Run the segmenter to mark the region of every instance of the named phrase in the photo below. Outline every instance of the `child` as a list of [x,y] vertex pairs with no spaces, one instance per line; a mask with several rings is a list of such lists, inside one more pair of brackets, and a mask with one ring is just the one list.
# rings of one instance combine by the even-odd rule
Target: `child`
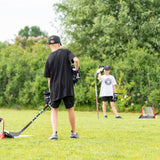
[[79,60],[70,50],[66,49],[62,49],[60,48],[61,44],[60,37],[56,36],[57,35],[53,35],[48,39],[48,44],[52,52],[49,56],[46,62],[45,67],[44,77],[48,77],[48,84],[50,93],[51,93],[50,97],[51,103],[50,102],[51,112],[51,120],[53,132],[52,136],[48,139],[53,140],[58,140],[57,126],[58,124],[58,116],[59,106],[61,102],[62,99],[68,112],[68,115],[71,128],[71,133],[70,138],[79,138],[79,136],[75,129],[75,123],[74,102],[74,91],[72,74],[71,69],[71,63],[69,62],[73,61],[75,66],[76,71],[78,70],[79,66]]
[[100,97],[101,97],[103,102],[102,107],[104,115],[104,118],[107,118],[106,109],[106,104],[108,100],[108,104],[109,102],[115,115],[115,118],[122,118],[122,117],[118,115],[115,105],[115,101],[114,101],[113,97],[116,92],[116,84],[117,84],[115,79],[114,76],[113,76],[109,74],[111,70],[110,66],[109,65],[105,65],[107,66],[104,66],[104,75],[101,75],[101,73],[99,73],[98,78],[98,80],[102,82],[101,87],[100,93]]

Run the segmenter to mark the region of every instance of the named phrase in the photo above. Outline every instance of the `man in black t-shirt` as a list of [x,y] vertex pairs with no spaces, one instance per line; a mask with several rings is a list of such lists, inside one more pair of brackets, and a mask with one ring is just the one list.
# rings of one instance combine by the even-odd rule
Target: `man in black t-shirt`
[[66,108],[69,114],[69,120],[71,127],[71,133],[70,138],[79,138],[78,134],[75,129],[75,124],[74,103],[74,92],[72,75],[71,66],[71,62],[74,62],[75,68],[77,71],[79,67],[79,60],[70,50],[66,49],[60,49],[61,44],[60,40],[61,39],[57,36],[54,35],[49,38],[48,43],[49,46],[52,51],[47,60],[45,66],[44,77],[48,77],[48,84],[50,92],[50,96],[51,104],[50,102],[51,110],[51,118],[53,133],[51,137],[49,139],[53,140],[57,140],[58,138],[57,127],[58,115],[58,111],[59,105],[62,99],[63,99]]

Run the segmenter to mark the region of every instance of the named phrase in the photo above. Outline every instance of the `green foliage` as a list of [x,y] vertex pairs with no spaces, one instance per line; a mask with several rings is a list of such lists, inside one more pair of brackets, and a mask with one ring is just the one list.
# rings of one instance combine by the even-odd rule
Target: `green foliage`
[[124,86],[127,86],[127,83],[134,83],[134,85],[129,91],[128,89],[128,93],[131,97],[130,102],[128,105],[135,105],[140,104],[140,107],[147,103],[148,99],[149,98],[147,98],[151,91],[157,88],[160,88],[159,84],[160,80],[159,82],[160,71],[158,54],[155,54],[154,56],[148,53],[147,52],[146,50],[142,49],[139,48],[138,50],[132,49],[134,50],[129,50],[128,53],[123,55],[121,59],[116,58],[119,59],[114,67],[115,73],[117,76],[120,69],[125,74],[122,82]]
[[[111,65],[111,75],[114,75],[117,81],[117,92],[122,94],[119,94],[119,98],[117,103],[117,107],[118,111],[140,111],[142,106],[147,105],[151,106],[152,105],[156,106],[158,112],[160,109],[159,94],[158,89],[160,88],[159,84],[160,76],[160,72],[159,59],[158,54],[153,55],[149,54],[147,50],[139,48],[140,49],[130,49],[134,47],[134,43],[132,44],[128,44],[129,46],[128,52],[120,55],[120,56],[114,59],[111,56],[102,63],[99,61],[87,56],[82,55],[79,57],[80,61],[80,68],[81,80],[74,86],[75,92],[75,106],[77,111],[80,107],[79,106],[86,106],[86,110],[95,110],[95,86],[94,75],[99,66],[103,66],[107,64]],[[36,107],[44,103],[43,96],[43,92],[48,89],[47,79],[43,77],[44,65],[48,56],[51,51],[44,42],[39,44],[37,40],[31,45],[27,43],[24,48],[17,44],[13,45],[9,45],[7,48],[3,48],[0,52],[0,57],[1,61],[0,66],[0,105],[12,106],[16,104],[22,106],[32,106],[32,108],[38,108]],[[99,92],[101,83],[97,82],[98,90],[98,96]],[[70,50],[75,45],[69,45]],[[100,109],[101,107],[101,100],[99,97]],[[85,107],[81,108],[85,111]],[[74,52],[79,51],[75,49]]]
[[74,86],[75,98],[75,106],[77,106],[83,104],[87,104],[88,102],[88,98],[87,100],[86,94],[87,90],[86,87],[82,86],[82,84],[77,84]]
[[118,100],[117,104],[119,112],[120,111],[124,111],[122,112],[126,111],[130,111],[129,110],[127,107],[129,106],[129,104],[131,97],[129,94],[130,90],[135,86],[135,83],[134,82],[126,83],[125,85],[121,84],[123,83],[122,81],[124,77],[124,73],[120,72],[120,75],[118,80],[117,81],[116,92],[117,90],[118,96]]
[[65,33],[71,37],[71,40],[80,46],[81,50],[81,53],[84,53],[96,59],[104,60],[110,56],[115,57],[122,54],[126,52],[128,44],[135,40],[137,41],[136,48],[141,47],[148,49],[149,53],[155,54],[155,52],[160,52],[159,36],[160,34],[160,20],[159,16],[160,10],[160,3],[156,0],[150,1],[152,0],[133,0],[135,1],[127,0],[122,0],[118,1],[112,0],[84,0],[80,1],[70,0],[63,0],[62,3],[55,4],[54,7],[59,15],[61,22],[65,29]]
[[150,103],[151,105],[151,106],[155,107],[156,110],[159,111],[160,101],[160,90],[156,89],[155,89],[152,91],[151,92],[148,96],[149,105]]
[[94,60],[89,57],[83,57],[81,58],[80,59],[80,66],[81,80],[76,84],[74,88],[75,88],[76,98],[76,105],[89,105],[91,108],[94,107],[95,103],[95,86],[94,75],[96,71],[97,67],[99,63],[98,61]]
[[27,37],[28,38],[29,37],[29,33],[30,29],[28,26],[25,26],[23,30],[22,28],[18,33],[18,35],[22,36],[23,37]]
[[11,45],[4,50],[1,50],[0,55],[1,59],[0,68],[0,79],[2,86],[1,84],[0,91],[1,91],[0,98],[0,104],[3,105],[8,105],[10,106],[14,104],[18,104],[25,105],[32,104],[37,105],[43,102],[43,92],[44,90],[48,90],[47,82],[45,78],[43,78],[43,74],[42,70],[44,70],[44,65],[48,55],[51,52],[43,45],[38,43],[33,46],[32,51],[33,52],[28,51],[28,47],[24,50],[19,46],[15,45]]
[[8,46],[4,43],[0,42],[0,50],[7,47]]
[[28,38],[31,37],[39,37],[40,36],[47,37],[47,33],[46,33],[42,31],[41,31],[40,27],[36,26],[32,26],[32,27],[25,26],[23,30],[22,28],[18,33],[19,36]]

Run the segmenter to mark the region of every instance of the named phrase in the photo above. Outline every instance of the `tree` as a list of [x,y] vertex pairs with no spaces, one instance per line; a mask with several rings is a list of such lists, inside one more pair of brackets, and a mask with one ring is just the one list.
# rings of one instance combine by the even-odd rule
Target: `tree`
[[28,38],[29,37],[35,37],[42,36],[47,37],[47,33],[44,32],[39,29],[41,28],[37,26],[33,26],[31,27],[25,26],[23,30],[22,28],[18,33],[19,36]]
[[18,33],[18,35],[20,35],[22,37],[27,37],[28,38],[29,37],[29,33],[30,29],[28,26],[25,26],[23,30],[22,28]]
[[4,43],[0,42],[0,51],[2,48],[6,48],[8,46]]
[[132,41],[137,41],[137,47],[143,47],[147,49],[149,53],[153,54],[156,52],[160,52],[160,17],[160,2],[157,0],[118,0],[80,0],[82,1],[74,0],[63,0],[62,3],[58,3],[54,5],[55,8],[58,13],[63,26],[65,26],[65,33],[71,37],[72,41],[77,43],[82,50],[90,56],[99,59],[103,60],[109,55],[117,56],[127,51],[128,43],[132,43]]

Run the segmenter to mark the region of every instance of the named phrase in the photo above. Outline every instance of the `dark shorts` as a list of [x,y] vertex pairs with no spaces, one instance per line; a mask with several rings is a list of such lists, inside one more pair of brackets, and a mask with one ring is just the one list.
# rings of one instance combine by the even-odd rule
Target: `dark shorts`
[[60,104],[62,99],[63,99],[63,101],[65,105],[66,109],[72,108],[74,105],[74,97],[72,96],[69,96],[65,97],[61,99],[54,101],[51,102],[51,107],[54,108],[58,108]]
[[108,101],[108,103],[112,102],[116,102],[114,101],[112,96],[107,96],[105,97],[101,97],[102,101],[106,101],[104,102]]

